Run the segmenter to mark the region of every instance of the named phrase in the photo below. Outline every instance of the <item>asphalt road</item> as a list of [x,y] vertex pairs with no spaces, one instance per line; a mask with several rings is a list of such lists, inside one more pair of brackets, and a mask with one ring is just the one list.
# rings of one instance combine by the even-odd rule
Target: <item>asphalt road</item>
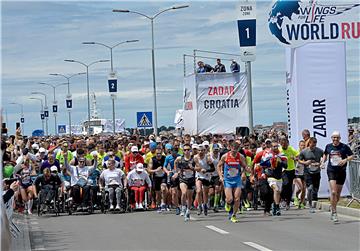
[[312,215],[306,210],[292,209],[288,211],[283,211],[283,215],[279,217],[263,216],[262,211],[249,211],[240,216],[240,222],[235,224],[228,221],[225,212],[215,213],[210,212],[208,216],[197,216],[195,211],[190,222],[184,222],[183,217],[177,216],[172,211],[160,214],[156,212],[138,212],[123,214],[105,214],[97,213],[93,215],[79,214],[70,216],[66,215],[57,217],[49,215],[38,216],[34,215],[30,217],[31,245],[33,250],[259,250],[263,251],[278,250],[360,250],[359,238],[360,224],[360,219],[339,215],[340,224],[335,224],[330,221],[330,213],[319,211]]

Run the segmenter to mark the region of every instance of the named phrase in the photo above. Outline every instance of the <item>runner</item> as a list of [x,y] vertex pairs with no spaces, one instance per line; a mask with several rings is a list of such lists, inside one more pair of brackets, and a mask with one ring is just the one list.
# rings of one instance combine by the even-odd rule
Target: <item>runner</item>
[[317,139],[313,137],[309,137],[309,147],[305,149],[300,153],[299,158],[299,163],[303,164],[305,167],[304,173],[305,177],[306,185],[308,193],[307,192],[307,197],[309,204],[310,212],[314,214],[315,210],[312,200],[317,201],[318,196],[318,192],[320,184],[321,176],[320,164],[322,156],[323,156],[323,152],[320,148],[316,147]]
[[[304,172],[304,166],[303,164],[299,162],[299,155],[297,158],[295,170],[295,177],[294,182],[295,188],[294,186],[295,194],[294,201],[294,205],[300,209],[304,209],[305,207],[305,198],[306,188]],[[304,140],[300,140],[299,145],[299,153],[301,153],[305,148],[305,142]],[[299,198],[299,194],[300,196],[300,201]]]
[[340,142],[341,137],[339,131],[334,131],[331,136],[332,142],[326,146],[324,153],[323,160],[324,163],[329,159],[327,167],[327,173],[329,181],[329,186],[331,193],[330,197],[331,209],[331,219],[334,223],[338,222],[336,207],[340,197],[343,185],[346,179],[346,172],[347,162],[351,161],[354,157],[353,153],[348,145]]
[[162,153],[162,149],[158,148],[155,153],[156,153],[156,156],[151,159],[150,160],[148,164],[147,171],[151,176],[152,174],[153,182],[153,186],[155,191],[156,201],[156,205],[158,208],[158,212],[162,212],[166,210],[166,206],[167,184],[167,178],[166,174],[164,170],[165,157]]
[[204,145],[200,144],[199,147],[199,153],[194,157],[195,167],[196,175],[195,173],[196,181],[196,199],[198,203],[198,216],[204,211],[204,215],[207,216],[208,212],[208,199],[209,189],[211,174],[215,169],[210,157],[207,153],[206,155],[207,150]]
[[174,165],[176,174],[175,172],[173,178],[179,177],[181,193],[181,206],[182,204],[181,210],[184,215],[186,221],[190,221],[190,210],[192,205],[192,201],[195,184],[195,171],[192,165],[193,160],[191,154],[191,148],[189,144],[185,144],[183,150],[184,152],[184,156],[181,156],[176,159]]
[[224,183],[224,187],[226,200],[225,210],[229,213],[229,218],[233,223],[237,223],[239,220],[235,217],[238,210],[240,205],[241,191],[242,184],[241,175],[241,167],[246,168],[245,158],[238,152],[240,145],[235,142],[231,144],[231,150],[222,156],[217,167],[220,179],[220,181]]
[[[219,203],[222,190],[222,184],[220,181],[219,175],[216,167],[214,171],[214,172],[211,173],[209,196],[214,198],[213,199],[214,203],[213,204],[213,210],[214,212],[218,212]],[[214,166],[217,167],[220,159],[220,148],[218,144],[212,144],[212,149],[210,154],[210,158]]]

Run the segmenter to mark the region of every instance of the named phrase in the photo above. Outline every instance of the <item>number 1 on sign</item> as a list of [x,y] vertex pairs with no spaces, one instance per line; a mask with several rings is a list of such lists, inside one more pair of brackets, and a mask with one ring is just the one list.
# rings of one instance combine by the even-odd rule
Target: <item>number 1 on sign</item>
[[246,30],[247,38],[248,40],[250,38],[249,31],[249,27],[244,30]]

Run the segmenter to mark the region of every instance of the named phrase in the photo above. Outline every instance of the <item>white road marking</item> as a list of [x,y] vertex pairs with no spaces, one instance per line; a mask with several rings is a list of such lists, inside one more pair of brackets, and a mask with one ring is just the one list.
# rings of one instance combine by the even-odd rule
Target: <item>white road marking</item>
[[221,234],[228,234],[230,233],[226,231],[216,227],[212,225],[209,225],[205,227],[208,228],[212,230]]
[[256,243],[250,242],[243,242],[243,243],[256,249],[262,251],[272,251],[272,250],[262,246]]

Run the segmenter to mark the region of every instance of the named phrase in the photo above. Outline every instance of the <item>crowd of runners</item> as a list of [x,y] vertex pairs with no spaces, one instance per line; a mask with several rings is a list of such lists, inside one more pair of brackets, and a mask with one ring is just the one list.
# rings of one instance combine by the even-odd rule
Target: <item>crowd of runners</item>
[[[23,137],[19,128],[15,135],[2,140],[4,200],[14,194],[12,206],[17,210],[31,215],[35,207],[38,213],[45,213],[57,207],[57,212],[67,211],[71,212],[86,211],[91,213],[95,210],[121,212],[137,210],[152,209],[159,212],[172,211],[177,215],[183,216],[185,221],[190,220],[190,213],[204,216],[224,210],[228,213],[229,220],[235,223],[239,221],[239,215],[252,208],[256,210],[261,207],[265,216],[280,216],[284,210],[289,210],[291,206],[299,210],[307,208],[313,213],[321,178],[321,169],[326,167],[329,184],[331,207],[331,221],[338,222],[336,208],[346,176],[346,164],[353,159],[354,155],[349,146],[340,142],[340,133],[333,132],[325,149],[317,148],[317,141],[306,129],[302,131],[303,140],[296,146],[290,146],[286,133],[273,130],[242,137],[235,135],[215,135],[193,136],[187,134],[179,136],[169,134],[165,136],[115,135],[73,136]],[[35,199],[38,206],[34,206]]]

